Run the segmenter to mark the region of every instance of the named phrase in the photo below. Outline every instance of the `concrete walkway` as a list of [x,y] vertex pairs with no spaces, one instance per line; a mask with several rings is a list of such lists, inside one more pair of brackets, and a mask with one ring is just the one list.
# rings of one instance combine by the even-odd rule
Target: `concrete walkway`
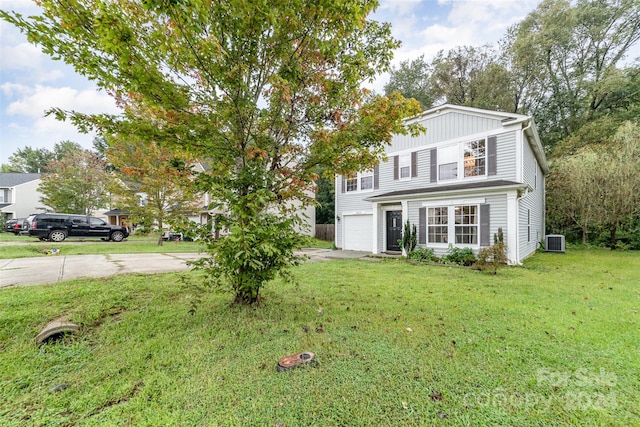
[[[196,253],[164,253],[162,254],[119,254],[97,255],[52,255],[44,257],[8,259],[0,259],[0,288],[14,286],[44,284],[83,277],[95,278],[130,273],[163,273],[189,269],[185,262],[199,258],[203,255]],[[345,259],[362,258],[370,253],[355,251],[335,251],[328,249],[317,249],[305,249],[302,253],[307,256],[310,262],[325,261],[333,259]]]

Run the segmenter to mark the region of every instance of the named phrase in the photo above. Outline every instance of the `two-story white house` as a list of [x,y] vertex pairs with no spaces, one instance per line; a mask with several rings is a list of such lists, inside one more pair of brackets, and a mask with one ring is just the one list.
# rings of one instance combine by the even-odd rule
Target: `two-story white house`
[[549,168],[533,119],[528,116],[446,104],[429,110],[407,121],[421,123],[427,131],[416,137],[395,134],[387,151],[387,159],[372,170],[360,172],[352,176],[337,176],[335,205],[336,219],[336,247],[348,250],[361,250],[375,253],[399,251],[403,225],[408,220],[417,226],[419,246],[433,248],[437,256],[445,255],[451,246],[469,247],[476,251],[493,243],[494,235],[502,228],[510,262],[516,265],[533,253],[544,236],[545,224],[545,179]]
[[39,199],[43,196],[38,190],[41,181],[39,173],[0,173],[0,213],[4,215],[6,219],[17,218],[24,218],[31,214],[45,211],[46,208]]

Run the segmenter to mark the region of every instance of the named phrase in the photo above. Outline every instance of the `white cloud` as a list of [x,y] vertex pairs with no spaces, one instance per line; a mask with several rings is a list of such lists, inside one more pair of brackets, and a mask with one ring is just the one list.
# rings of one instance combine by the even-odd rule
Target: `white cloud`
[[31,87],[8,83],[1,86],[3,92],[18,95],[18,99],[10,103],[6,109],[6,114],[13,116],[19,115],[36,119],[43,117],[45,111],[53,107],[69,110],[73,110],[85,113],[115,113],[119,111],[116,106],[114,100],[103,92],[99,92],[93,88],[80,91],[70,87],[55,87],[39,85]]
[[2,58],[2,65],[3,69],[19,69],[23,68],[32,69],[36,69],[40,67],[43,54],[38,47],[28,43],[21,43],[14,46],[8,46],[4,45],[0,46],[0,54]]

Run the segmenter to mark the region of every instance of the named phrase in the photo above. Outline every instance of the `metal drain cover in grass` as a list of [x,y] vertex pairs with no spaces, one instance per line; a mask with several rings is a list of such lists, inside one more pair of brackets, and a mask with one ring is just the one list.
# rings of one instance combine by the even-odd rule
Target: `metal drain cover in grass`
[[315,354],[311,352],[303,352],[295,354],[286,356],[280,359],[276,367],[278,372],[284,371],[296,368],[302,366],[311,366],[317,364]]

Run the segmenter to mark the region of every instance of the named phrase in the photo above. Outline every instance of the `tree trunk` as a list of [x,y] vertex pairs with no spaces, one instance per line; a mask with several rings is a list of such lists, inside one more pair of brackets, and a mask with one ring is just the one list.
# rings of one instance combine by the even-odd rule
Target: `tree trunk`
[[610,231],[610,246],[612,250],[615,250],[617,247],[617,241],[616,237],[617,227],[615,226],[611,226]]
[[259,301],[258,294],[259,296],[259,290],[255,290],[243,288],[244,289],[236,289],[235,293],[234,304],[241,305],[252,305]]
[[163,235],[162,232],[161,232],[158,239],[157,245],[159,246],[163,246],[163,237],[162,239]]

